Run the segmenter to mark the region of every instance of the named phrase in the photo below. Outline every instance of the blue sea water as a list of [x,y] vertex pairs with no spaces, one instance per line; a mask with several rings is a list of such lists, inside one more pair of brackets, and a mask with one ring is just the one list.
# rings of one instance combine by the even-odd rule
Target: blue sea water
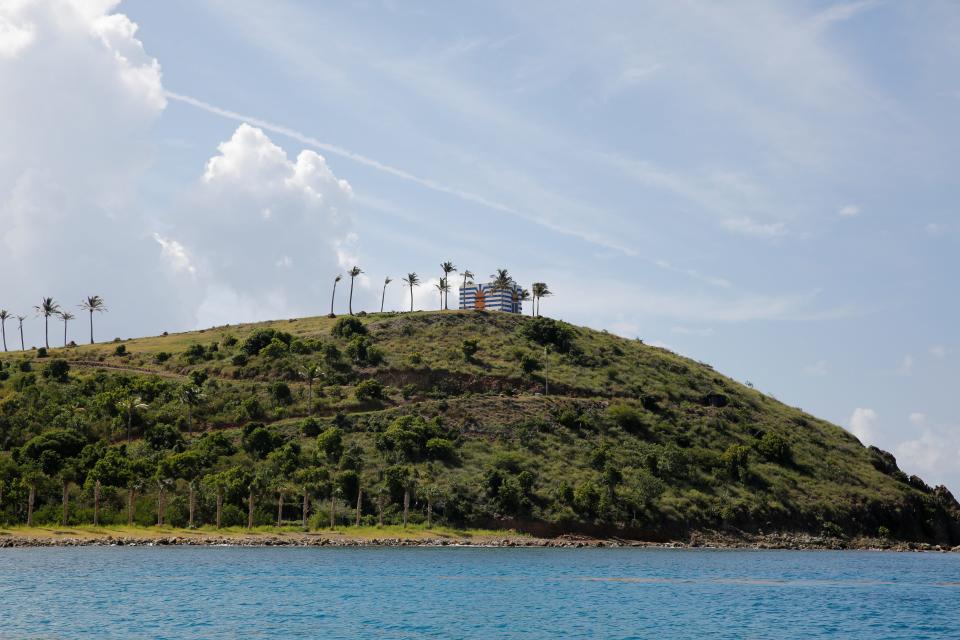
[[960,638],[960,554],[606,549],[318,548],[107,547],[0,550],[0,638],[425,638]]

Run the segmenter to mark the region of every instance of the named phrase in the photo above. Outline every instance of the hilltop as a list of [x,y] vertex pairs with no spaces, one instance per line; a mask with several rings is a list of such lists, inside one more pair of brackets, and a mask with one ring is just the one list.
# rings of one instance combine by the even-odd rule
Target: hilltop
[[700,532],[720,532],[726,536],[790,533],[960,544],[960,507],[945,487],[932,488],[899,470],[893,455],[862,444],[848,432],[718,373],[709,366],[643,343],[553,320],[493,312],[450,311],[298,319],[232,326],[95,345],[5,354],[0,359],[0,523],[25,522],[31,485],[35,491],[33,522],[59,522],[65,486],[70,508],[67,523],[92,522],[95,502],[100,523],[126,523],[132,494],[132,522],[149,525],[159,517],[176,526],[215,523],[219,493],[223,526],[264,525],[299,523],[304,493],[309,503],[308,524],[313,528],[339,524],[355,522],[358,499],[362,524],[401,523],[406,503],[411,524],[429,520],[459,527],[511,528],[535,534],[579,533],[658,540],[683,539]]

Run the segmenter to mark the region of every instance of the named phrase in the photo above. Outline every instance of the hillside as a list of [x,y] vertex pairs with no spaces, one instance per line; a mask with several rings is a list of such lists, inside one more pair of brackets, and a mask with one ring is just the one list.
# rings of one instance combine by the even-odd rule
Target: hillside
[[298,524],[305,494],[312,528],[329,526],[331,505],[338,525],[355,522],[358,496],[363,524],[401,523],[406,502],[412,524],[432,520],[454,526],[511,527],[543,535],[576,532],[658,539],[682,538],[696,531],[797,532],[959,544],[960,507],[947,490],[902,474],[891,454],[863,446],[848,432],[729,379],[708,366],[642,343],[554,321],[496,313],[450,311],[368,315],[351,319],[321,317],[233,326],[105,344],[4,354],[0,361],[0,524],[25,522],[33,488],[33,523],[59,523],[65,489],[71,523],[102,522],[152,524],[159,518],[177,526],[216,522],[218,501],[223,526],[277,523]]

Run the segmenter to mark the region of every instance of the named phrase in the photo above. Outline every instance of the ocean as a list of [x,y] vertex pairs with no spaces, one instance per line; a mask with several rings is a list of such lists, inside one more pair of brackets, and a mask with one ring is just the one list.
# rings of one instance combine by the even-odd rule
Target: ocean
[[523,638],[530,639],[575,638],[960,638],[960,554],[866,552],[618,549],[106,547],[5,549],[0,552],[0,638]]

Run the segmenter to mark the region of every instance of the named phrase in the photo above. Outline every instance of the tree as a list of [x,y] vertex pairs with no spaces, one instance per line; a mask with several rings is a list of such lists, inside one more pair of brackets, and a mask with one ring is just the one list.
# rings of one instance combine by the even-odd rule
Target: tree
[[97,295],[87,296],[79,307],[89,313],[90,331],[90,344],[94,344],[93,317],[94,312],[102,313],[108,311],[102,298]]
[[166,491],[174,484],[175,472],[173,466],[172,455],[159,460],[156,466],[153,476],[153,480],[157,487],[157,527],[164,525],[165,509]]
[[30,464],[22,473],[22,482],[27,485],[28,489],[27,519],[26,523],[28,527],[33,527],[33,514],[35,503],[37,486],[43,481],[44,475],[40,469]]
[[534,302],[535,311],[535,315],[540,315],[539,306],[539,301],[544,297],[552,295],[552,293],[545,282],[535,282],[532,286],[532,294]]
[[24,351],[25,349],[23,329],[23,322],[26,318],[26,316],[17,316],[19,333],[21,342],[21,350]]
[[308,527],[308,519],[310,499],[319,495],[322,487],[328,479],[328,475],[325,469],[317,466],[310,466],[297,469],[294,473],[293,479],[302,492],[302,526],[305,531]]
[[338,274],[334,280],[333,290],[331,298],[331,302],[330,315],[332,318],[334,315],[334,306],[335,296],[337,284],[342,280],[342,276]]
[[308,389],[308,396],[307,400],[308,408],[308,416],[312,416],[313,410],[313,385],[315,381],[325,377],[325,375],[319,365],[311,364],[300,370],[300,376],[306,380]]
[[204,454],[195,450],[189,450],[182,453],[178,453],[169,457],[169,467],[172,477],[182,479],[188,483],[188,528],[194,528],[195,522],[195,492],[197,483],[201,477],[206,462]]
[[[99,524],[99,501],[102,486],[115,487],[127,487],[130,493],[132,490],[134,471],[142,471],[131,463],[124,446],[108,448],[94,465],[87,475],[85,484],[94,493],[95,505],[94,514],[95,524]],[[132,499],[128,499],[128,524],[132,519]],[[128,498],[133,497],[128,492]]]
[[475,276],[472,271],[468,270],[464,270],[461,274],[463,277],[463,288],[465,289],[467,285],[468,281],[472,283]]
[[75,319],[75,315],[69,312],[60,311],[59,315],[64,324],[64,347],[66,347],[68,339],[67,335],[68,323],[70,320]]
[[443,310],[445,306],[445,295],[449,295],[448,294],[450,290],[450,286],[448,283],[447,278],[443,277],[439,281],[434,287],[438,290],[440,297],[440,309]]
[[357,266],[353,266],[348,272],[349,277],[350,275],[350,290],[348,307],[350,315],[353,315],[352,306],[352,299],[354,284],[354,279],[358,276],[364,272]]
[[126,415],[126,439],[129,443],[131,439],[131,434],[132,420],[134,415],[137,411],[147,409],[149,405],[143,401],[141,397],[130,394],[116,403],[116,409]]
[[202,404],[205,396],[202,390],[199,386],[192,384],[187,384],[180,388],[178,399],[182,405],[187,406],[188,418],[188,433],[192,435],[194,409]]
[[450,290],[449,279],[450,273],[458,271],[456,267],[451,261],[446,261],[441,264],[441,268],[444,274],[442,281],[446,286],[445,292],[446,296],[444,299],[443,308],[448,310],[448,295]]
[[9,319],[13,317],[7,310],[3,309],[0,312],[0,332],[2,332],[2,338],[3,346],[5,353],[7,350],[7,346],[5,334],[5,322]]
[[50,296],[42,299],[41,305],[36,305],[34,308],[38,316],[44,317],[45,323],[45,345],[49,350],[49,317],[60,314],[60,307]]
[[495,274],[491,275],[493,291],[508,291],[514,289],[514,281],[507,269],[497,269]]
[[413,312],[413,288],[420,285],[420,281],[418,276],[415,272],[411,272],[404,278],[402,278],[403,282],[407,283],[410,289],[410,311]]
[[[515,302],[521,303],[527,301],[531,299],[531,292],[524,288],[517,293],[515,293]],[[533,304],[530,308],[532,309]]]
[[384,308],[385,296],[385,292],[387,285],[393,281],[389,276],[385,277],[382,291],[381,306],[381,313],[383,313]]

